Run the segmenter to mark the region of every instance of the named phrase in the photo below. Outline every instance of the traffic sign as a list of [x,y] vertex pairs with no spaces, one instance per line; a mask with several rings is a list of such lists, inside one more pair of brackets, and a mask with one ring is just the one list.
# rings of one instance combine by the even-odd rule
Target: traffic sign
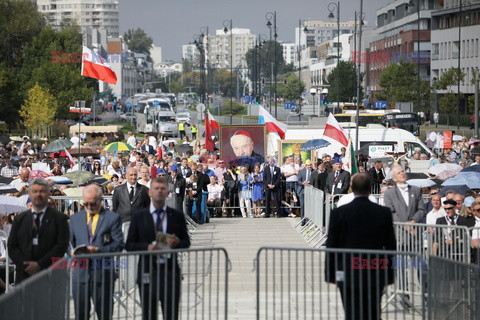
[[125,102],[127,103],[125,105],[127,109],[130,109],[132,106],[133,105],[129,102]]
[[82,113],[89,114],[91,112],[91,108],[84,108],[74,107],[70,107],[70,112],[75,113]]
[[376,101],[375,104],[375,108],[378,109],[386,109],[387,107],[387,102],[385,101]]
[[199,112],[201,114],[205,112],[205,104],[200,103],[198,104],[197,104],[196,108],[197,112]]
[[153,103],[154,106],[158,106],[160,104],[158,100],[154,100]]
[[288,103],[284,103],[284,109],[286,110],[290,110],[295,109],[295,103],[291,102],[286,102]]

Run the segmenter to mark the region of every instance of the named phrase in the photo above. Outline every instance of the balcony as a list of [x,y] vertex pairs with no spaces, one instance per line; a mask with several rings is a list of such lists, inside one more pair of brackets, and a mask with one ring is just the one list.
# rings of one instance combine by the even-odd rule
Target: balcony
[[437,53],[432,53],[431,56],[431,60],[439,60],[439,54]]

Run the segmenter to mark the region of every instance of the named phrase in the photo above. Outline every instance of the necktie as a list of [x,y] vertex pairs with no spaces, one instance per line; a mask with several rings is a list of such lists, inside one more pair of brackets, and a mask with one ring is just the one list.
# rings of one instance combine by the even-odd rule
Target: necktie
[[94,213],[91,213],[89,216],[89,221],[87,225],[88,234],[89,238],[89,244],[91,245],[93,241],[93,221]]
[[338,178],[339,174],[339,171],[336,171],[335,174],[335,178]]
[[449,220],[450,218],[450,223],[451,225],[455,225],[455,217],[450,217]]
[[274,168],[273,165],[272,167],[271,165],[271,181],[273,185]]
[[40,229],[40,225],[41,221],[40,222],[40,217],[42,213],[40,212],[41,213],[36,213],[34,214],[35,218],[35,221],[36,231],[38,235]]
[[157,216],[156,223],[156,227],[157,233],[158,231],[163,232],[163,219],[162,219],[164,211],[162,210],[164,209],[156,209],[155,212]]
[[306,181],[310,181],[310,172],[308,169],[306,172]]
[[132,185],[131,188],[129,195],[129,199],[131,203],[133,201],[134,193],[134,188]]

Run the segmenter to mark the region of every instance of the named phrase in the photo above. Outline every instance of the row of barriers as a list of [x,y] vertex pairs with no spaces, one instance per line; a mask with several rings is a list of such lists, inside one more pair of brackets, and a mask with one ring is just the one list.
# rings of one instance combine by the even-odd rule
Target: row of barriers
[[[406,252],[327,249],[314,249],[263,247],[257,252],[252,280],[256,282],[255,295],[252,291],[251,307],[256,309],[256,319],[443,319],[477,319],[480,301],[480,266],[434,257],[428,260],[418,254]],[[222,248],[167,250],[160,252],[137,252],[100,254],[59,259],[52,268],[42,271],[18,285],[14,289],[0,297],[0,319],[23,319],[157,319],[227,319],[231,316],[229,310],[229,273],[231,267],[227,252]]]

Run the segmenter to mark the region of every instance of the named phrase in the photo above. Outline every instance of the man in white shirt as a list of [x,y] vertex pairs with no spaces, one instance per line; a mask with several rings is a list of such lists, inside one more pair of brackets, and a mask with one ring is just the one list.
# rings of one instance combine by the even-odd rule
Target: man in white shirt
[[135,136],[134,136],[132,132],[128,132],[127,135],[128,135],[127,144],[131,146],[132,148],[136,148],[137,140]]
[[212,216],[216,216],[220,215],[221,217],[221,206],[222,208],[221,194],[224,188],[223,185],[218,184],[216,180],[217,180],[215,175],[211,175],[213,176],[210,176],[210,182],[207,186],[208,193],[207,206],[212,209],[211,217]]
[[446,215],[445,211],[442,207],[441,196],[440,194],[435,194],[431,196],[431,203],[433,207],[431,211],[427,213],[426,220],[426,224],[433,225],[435,225],[438,218],[443,217]]
[[77,133],[75,132],[74,132],[72,137],[71,137],[70,141],[73,143],[72,148],[77,147],[78,147],[78,146],[80,142],[80,138],[79,138]]
[[298,180],[297,176],[299,172],[295,167],[294,163],[293,162],[293,157],[284,157],[283,162],[284,160],[284,165],[282,166],[281,171],[284,175],[286,179],[286,190],[293,190],[295,189],[295,185]]

